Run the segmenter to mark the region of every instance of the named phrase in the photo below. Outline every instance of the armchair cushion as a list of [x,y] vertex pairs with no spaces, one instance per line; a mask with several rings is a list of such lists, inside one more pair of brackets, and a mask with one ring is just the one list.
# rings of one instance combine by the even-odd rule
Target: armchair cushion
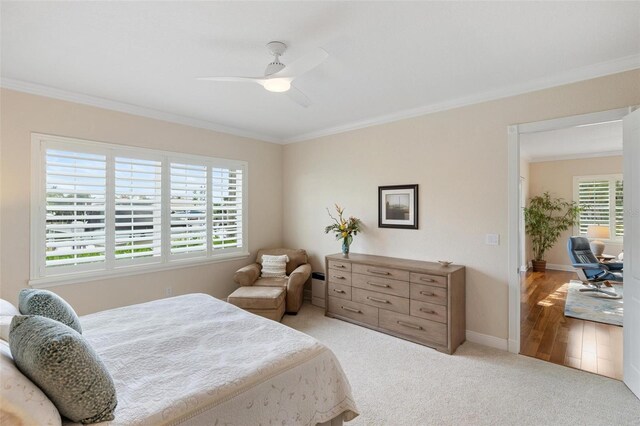
[[244,267],[238,270],[234,275],[234,281],[241,286],[249,286],[253,285],[260,275],[261,266],[256,263],[249,265]]

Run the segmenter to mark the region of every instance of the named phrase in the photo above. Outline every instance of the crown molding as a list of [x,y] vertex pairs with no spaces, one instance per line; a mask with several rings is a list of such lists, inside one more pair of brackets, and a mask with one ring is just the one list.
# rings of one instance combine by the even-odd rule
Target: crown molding
[[2,77],[0,81],[0,87],[12,90],[91,106],[164,121],[233,135],[268,142],[281,144],[282,142],[276,138],[269,136],[219,124],[212,122],[181,115],[99,97],[59,89],[44,85]]
[[535,163],[557,161],[570,160],[594,158],[617,156],[623,156],[623,150],[614,150],[612,151],[607,151],[591,153],[573,154],[561,155],[557,155],[541,157],[537,157],[523,156],[523,158],[530,163]]
[[387,123],[476,104],[559,86],[596,78],[640,68],[640,53],[621,58],[574,69],[549,77],[533,80],[523,84],[515,85],[500,89],[488,91],[439,103],[422,106],[372,118],[349,123],[300,135],[281,141],[286,144],[299,142]]
[[16,79],[0,78],[0,87],[23,92],[87,105],[160,120],[277,144],[287,144],[299,142],[415,117],[509,97],[622,72],[640,68],[640,53],[614,60],[573,69],[551,77],[538,79],[522,84],[485,92],[384,115],[302,134],[289,138],[281,138],[217,124],[213,122],[117,101],[64,90]]

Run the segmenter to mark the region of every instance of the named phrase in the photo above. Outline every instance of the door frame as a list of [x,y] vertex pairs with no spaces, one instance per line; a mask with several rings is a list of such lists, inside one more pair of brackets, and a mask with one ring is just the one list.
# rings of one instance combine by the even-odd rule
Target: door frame
[[623,108],[534,122],[510,125],[507,129],[508,141],[508,271],[509,297],[509,327],[508,348],[509,352],[518,354],[520,350],[520,261],[519,257],[520,243],[519,229],[520,211],[520,135],[524,134],[555,130],[581,125],[620,120],[634,110],[633,106]]

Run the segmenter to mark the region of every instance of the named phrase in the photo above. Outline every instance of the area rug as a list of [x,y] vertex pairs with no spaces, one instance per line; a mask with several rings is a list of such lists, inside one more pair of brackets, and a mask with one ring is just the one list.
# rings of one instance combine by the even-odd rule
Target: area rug
[[[598,297],[597,293],[589,292],[581,292],[578,290],[585,287],[581,282],[572,280],[569,284],[567,294],[564,314],[568,317],[572,317],[581,319],[619,326],[623,326],[623,298],[617,299],[609,299],[605,297]],[[618,284],[614,284],[613,289],[618,294],[623,295],[623,286]]]

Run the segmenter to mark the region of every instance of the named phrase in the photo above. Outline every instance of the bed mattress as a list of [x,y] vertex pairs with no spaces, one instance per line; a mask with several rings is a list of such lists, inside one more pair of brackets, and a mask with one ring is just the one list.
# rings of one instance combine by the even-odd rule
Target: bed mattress
[[342,414],[346,422],[358,415],[347,379],[334,354],[326,347],[311,337],[273,321],[250,314],[234,306],[204,294],[190,294],[101,312],[81,317],[83,333],[99,354],[113,376],[118,396],[118,404],[113,421],[100,425],[212,425],[287,424],[311,425],[325,422]]

